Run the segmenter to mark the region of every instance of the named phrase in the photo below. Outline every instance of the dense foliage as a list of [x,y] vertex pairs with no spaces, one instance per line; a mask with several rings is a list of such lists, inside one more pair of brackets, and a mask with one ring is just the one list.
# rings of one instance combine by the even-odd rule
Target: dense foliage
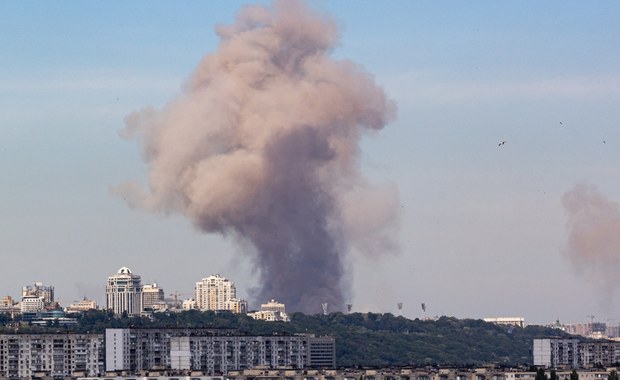
[[[93,310],[79,315],[79,325],[70,327],[47,326],[19,326],[19,332],[65,331],[103,333],[105,329],[126,327],[147,328],[182,327],[230,328],[249,335],[309,333],[320,335],[333,335],[336,340],[336,361],[340,367],[367,366],[436,365],[476,365],[480,364],[527,365],[532,363],[532,342],[534,338],[564,335],[558,330],[537,326],[530,326],[525,328],[498,326],[481,320],[461,319],[442,317],[436,320],[412,320],[387,314],[362,313],[318,315],[291,314],[291,323],[257,321],[245,315],[239,315],[226,312],[194,311],[155,313],[150,317],[116,317],[110,312]],[[13,330],[5,327],[4,332]]]

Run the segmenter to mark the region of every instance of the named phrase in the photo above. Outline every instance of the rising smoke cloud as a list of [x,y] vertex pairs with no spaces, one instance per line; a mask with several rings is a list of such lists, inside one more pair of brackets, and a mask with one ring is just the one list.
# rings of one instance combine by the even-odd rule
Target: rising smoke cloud
[[567,214],[568,241],[564,252],[574,265],[578,273],[585,275],[605,295],[604,299],[608,302],[614,293],[617,282],[615,278],[620,267],[620,205],[606,198],[594,186],[583,184],[578,184],[572,190],[565,193],[562,200]]
[[203,232],[232,236],[254,247],[253,260],[258,269],[260,286],[255,295],[257,302],[273,298],[285,302],[290,310],[312,313],[319,311],[322,303],[327,302],[332,310],[342,310],[350,291],[346,282],[345,255],[351,245],[350,236],[363,235],[366,242],[377,232],[383,233],[397,211],[396,190],[388,187],[386,191],[368,185],[359,172],[359,143],[364,132],[380,130],[394,117],[396,108],[369,74],[351,61],[332,59],[330,54],[338,41],[338,31],[334,20],[312,11],[301,1],[279,1],[269,7],[249,6],[240,11],[234,24],[216,28],[221,41],[218,49],[204,58],[189,79],[182,95],[159,110],[148,108],[128,115],[123,136],[143,139],[144,157],[149,167],[148,192],[131,182],[116,189],[133,205],[157,212],[184,214]]

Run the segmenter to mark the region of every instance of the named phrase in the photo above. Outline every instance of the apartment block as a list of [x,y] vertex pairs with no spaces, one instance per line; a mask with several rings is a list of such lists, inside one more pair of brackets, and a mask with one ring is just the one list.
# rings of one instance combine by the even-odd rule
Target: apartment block
[[104,371],[103,334],[1,334],[0,339],[0,378],[17,378],[84,376],[100,376]]
[[195,294],[196,307],[200,310],[227,310],[226,302],[237,298],[236,297],[236,289],[234,283],[228,279],[218,275],[212,275],[202,279],[196,283]]
[[247,336],[239,335],[233,330],[193,329],[107,329],[105,337],[106,349],[106,371],[137,373],[144,371],[198,371],[211,375],[222,375],[234,370],[241,370],[261,367],[270,368],[287,368],[335,367],[335,343],[333,337],[316,337],[312,335],[295,335]]
[[620,361],[620,342],[616,341],[602,340],[590,341],[584,342],[576,338],[565,338],[551,337],[553,338],[534,339],[533,344],[533,361],[534,365],[550,368],[593,368],[599,366],[611,366]]

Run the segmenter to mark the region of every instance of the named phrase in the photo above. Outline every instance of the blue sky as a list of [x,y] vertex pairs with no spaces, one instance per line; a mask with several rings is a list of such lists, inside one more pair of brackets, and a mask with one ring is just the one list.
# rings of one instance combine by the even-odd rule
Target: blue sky
[[[614,1],[582,2],[323,1],[311,5],[335,17],[341,29],[341,43],[332,55],[360,63],[399,105],[398,118],[379,133],[363,140],[363,171],[377,183],[393,183],[398,187],[402,205],[398,238],[401,254],[374,258],[350,256],[354,295],[351,302],[355,311],[396,312],[396,302],[404,302],[403,315],[421,317],[420,302],[426,302],[428,314],[473,318],[522,315],[530,323],[579,322],[594,314],[599,321],[620,318],[620,303],[601,291],[561,253],[567,241],[566,220],[560,197],[580,182],[592,184],[608,199],[620,203],[620,49],[620,3]],[[148,105],[159,107],[175,97],[202,57],[218,47],[215,25],[231,23],[244,2],[0,2],[0,20],[0,244],[3,258],[0,295],[18,296],[22,286],[38,280],[55,286],[58,298],[67,303],[86,295],[102,303],[105,278],[126,265],[148,282],[156,281],[168,292],[192,293],[194,282],[215,272],[234,280],[242,297],[255,282],[255,273],[233,242],[197,232],[186,219],[175,215],[165,217],[129,208],[110,193],[110,188],[129,179],[147,177],[138,142],[120,139],[124,116]]]

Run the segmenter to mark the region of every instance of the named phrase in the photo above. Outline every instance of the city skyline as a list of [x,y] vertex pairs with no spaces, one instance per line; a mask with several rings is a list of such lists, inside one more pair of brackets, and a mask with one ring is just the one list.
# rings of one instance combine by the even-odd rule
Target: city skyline
[[[613,279],[620,257],[618,224],[620,137],[620,101],[619,3],[605,0],[593,6],[577,2],[498,4],[486,0],[472,4],[397,1],[388,3],[323,1],[310,6],[333,16],[342,36],[332,54],[335,59],[349,59],[362,66],[398,105],[397,117],[381,131],[362,140],[361,171],[372,182],[397,191],[400,201],[394,252],[373,256],[371,247],[359,247],[345,256],[343,281],[352,284],[344,302],[357,311],[401,313],[408,318],[441,315],[469,318],[523,315],[528,323],[579,322],[594,314],[599,321],[619,318],[618,289]],[[167,293],[192,293],[193,282],[208,273],[224,273],[235,280],[240,298],[251,298],[259,284],[254,265],[232,235],[203,234],[180,215],[161,216],[130,208],[110,190],[128,180],[147,180],[140,144],[120,139],[127,115],[150,105],[158,109],[178,97],[203,56],[218,49],[217,25],[229,25],[246,2],[235,1],[218,4],[192,2],[183,8],[170,4],[70,4],[0,3],[0,45],[4,50],[0,80],[1,169],[4,175],[0,196],[3,274],[0,278],[0,296],[13,294],[34,280],[53,285],[60,299],[80,299],[85,295],[104,305],[105,279],[123,265],[138,271],[145,283],[160,283]],[[585,218],[579,210],[589,207],[599,225]],[[593,228],[582,232],[574,228],[585,223]],[[598,244],[585,244],[589,231]]]

